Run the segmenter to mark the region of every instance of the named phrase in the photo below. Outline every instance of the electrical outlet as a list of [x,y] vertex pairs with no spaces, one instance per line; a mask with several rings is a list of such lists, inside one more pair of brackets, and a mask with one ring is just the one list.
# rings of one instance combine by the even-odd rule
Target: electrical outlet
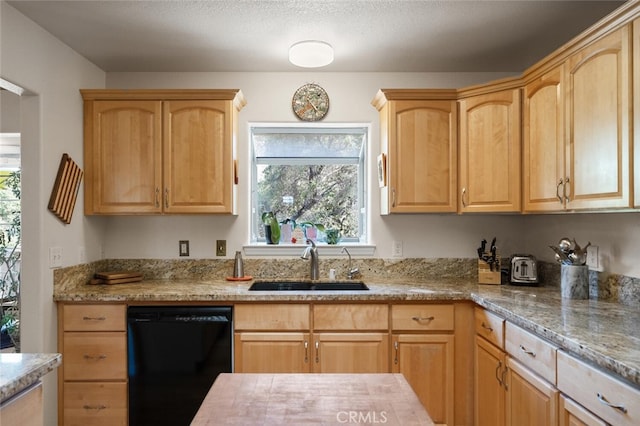
[[392,257],[402,257],[403,255],[403,242],[401,241],[393,241],[392,244]]
[[189,256],[189,240],[180,240],[179,243],[179,256]]
[[599,250],[598,246],[591,245],[587,247],[587,260],[586,262],[590,270],[598,271],[602,271],[602,268],[600,264]]
[[57,268],[62,266],[63,248],[61,247],[50,247],[49,250],[49,267],[52,268]]
[[216,256],[226,256],[226,240],[217,240],[216,243]]

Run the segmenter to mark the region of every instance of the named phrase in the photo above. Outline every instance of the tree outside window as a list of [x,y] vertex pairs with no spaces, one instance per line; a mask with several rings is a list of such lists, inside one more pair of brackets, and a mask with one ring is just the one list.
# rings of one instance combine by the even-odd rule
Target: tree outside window
[[[252,128],[254,186],[252,203],[254,211],[253,232],[253,242],[265,241],[265,236],[261,218],[263,212],[272,212],[280,223],[311,224],[321,224],[324,229],[338,229],[343,242],[364,242],[365,230],[364,214],[365,198],[364,159],[368,131],[366,127],[331,128],[314,126],[285,128],[259,127]],[[323,242],[325,233],[321,232],[318,241]],[[283,240],[282,244],[291,243]]]

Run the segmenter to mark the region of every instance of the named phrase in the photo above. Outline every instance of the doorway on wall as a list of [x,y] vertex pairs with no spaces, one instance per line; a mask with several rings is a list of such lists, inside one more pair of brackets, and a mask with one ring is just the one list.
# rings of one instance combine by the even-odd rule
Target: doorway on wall
[[21,146],[20,121],[20,97],[23,93],[22,89],[0,78],[0,351],[5,352],[20,352],[20,286],[21,264]]

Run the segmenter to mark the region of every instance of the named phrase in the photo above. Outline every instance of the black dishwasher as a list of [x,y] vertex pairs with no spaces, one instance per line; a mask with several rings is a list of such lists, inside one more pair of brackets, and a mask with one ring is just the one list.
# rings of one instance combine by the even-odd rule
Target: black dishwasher
[[128,368],[129,390],[129,425],[134,426],[154,425],[169,425],[174,426],[189,425],[218,374],[232,371],[232,308],[216,306],[133,306],[128,308]]

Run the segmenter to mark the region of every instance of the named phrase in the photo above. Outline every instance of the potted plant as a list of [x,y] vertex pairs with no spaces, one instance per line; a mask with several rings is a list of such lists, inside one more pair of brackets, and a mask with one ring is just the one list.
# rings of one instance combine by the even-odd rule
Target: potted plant
[[263,212],[262,217],[262,221],[264,226],[265,232],[265,239],[267,244],[279,244],[281,232],[280,231],[280,226],[273,212]]

